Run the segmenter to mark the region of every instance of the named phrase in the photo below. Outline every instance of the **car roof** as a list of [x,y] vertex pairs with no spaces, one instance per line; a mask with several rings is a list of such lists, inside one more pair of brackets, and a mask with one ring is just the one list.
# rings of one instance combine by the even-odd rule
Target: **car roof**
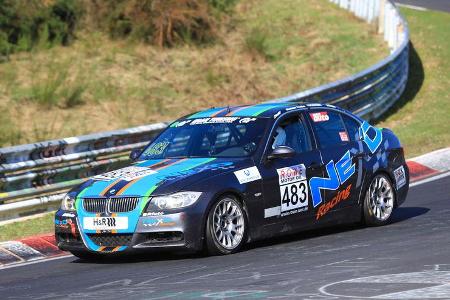
[[235,106],[215,107],[185,116],[184,119],[206,118],[231,116],[236,117],[252,117],[267,118],[277,116],[285,112],[296,110],[305,110],[309,108],[315,108],[319,107],[337,109],[337,110],[351,114],[351,113],[347,111],[328,104],[315,103],[287,102],[273,102],[271,103],[264,103],[251,105]]

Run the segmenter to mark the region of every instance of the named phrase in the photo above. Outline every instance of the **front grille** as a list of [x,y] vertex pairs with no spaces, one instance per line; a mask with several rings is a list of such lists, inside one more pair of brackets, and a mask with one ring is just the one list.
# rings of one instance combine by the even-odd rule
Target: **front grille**
[[83,207],[85,211],[93,213],[101,213],[106,211],[107,200],[109,199],[105,198],[84,198],[83,201]]
[[140,199],[136,197],[122,197],[118,198],[111,198],[109,202],[109,211],[114,213],[125,212],[131,211],[135,209]]
[[83,207],[85,211],[93,213],[101,213],[106,212],[106,208],[108,208],[108,212],[113,213],[117,213],[133,211],[139,203],[140,197],[113,197],[111,198],[83,198]]
[[100,246],[109,247],[128,246],[131,242],[133,234],[88,234],[88,236],[96,245]]

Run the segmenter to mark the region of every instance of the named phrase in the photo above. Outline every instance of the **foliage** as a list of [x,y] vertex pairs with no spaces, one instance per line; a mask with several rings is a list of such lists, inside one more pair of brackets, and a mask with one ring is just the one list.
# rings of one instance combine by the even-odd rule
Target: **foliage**
[[75,36],[75,30],[77,22],[81,15],[81,11],[76,0],[56,0],[47,5],[45,1],[41,0],[0,0],[0,55],[7,56],[12,53],[18,51],[29,51],[34,47],[39,45],[44,46],[51,46],[55,44],[69,45]]
[[[156,44],[161,47],[171,47],[181,42],[187,43],[192,42],[200,44],[210,42],[214,37],[214,21],[209,15],[209,7],[207,2],[202,0],[123,0],[117,2],[108,9],[107,8],[102,10],[106,15],[108,22],[107,26],[111,37],[116,38],[130,37],[142,41]],[[96,2],[97,7],[102,5],[98,2]]]

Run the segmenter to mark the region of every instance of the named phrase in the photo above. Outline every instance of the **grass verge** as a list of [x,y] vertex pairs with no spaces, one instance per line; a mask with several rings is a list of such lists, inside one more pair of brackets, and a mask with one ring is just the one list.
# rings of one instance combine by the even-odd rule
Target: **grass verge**
[[30,236],[54,232],[54,212],[34,218],[16,222],[0,226],[0,241],[6,241],[15,240]]
[[438,149],[450,146],[450,34],[450,30],[444,30],[450,23],[450,14],[442,12],[430,11],[420,11],[404,8],[400,9],[409,22],[412,47],[410,53],[410,72],[409,81],[404,94],[398,103],[379,121],[378,125],[384,127],[391,128],[399,137],[406,150],[407,157],[412,157]]
[[69,47],[55,47],[10,55],[10,61],[0,64],[0,147],[10,145],[128,127],[174,119],[190,112],[217,105],[254,103],[287,95],[332,81],[365,69],[388,54],[385,42],[374,32],[374,27],[355,18],[352,14],[325,0],[316,1],[304,0],[246,0],[237,2],[234,13],[227,17],[219,29],[217,41],[213,44],[201,47],[188,45],[165,49],[126,40],[113,40],[98,32],[80,32],[76,41]]

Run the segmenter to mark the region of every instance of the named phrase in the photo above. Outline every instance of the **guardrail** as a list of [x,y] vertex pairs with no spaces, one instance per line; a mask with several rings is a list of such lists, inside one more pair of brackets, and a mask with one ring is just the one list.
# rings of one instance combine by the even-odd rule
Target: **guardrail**
[[[0,149],[0,220],[48,210],[55,207],[68,189],[80,183],[84,178],[126,165],[128,161],[128,153],[133,149],[140,148],[168,125],[163,123],[159,123],[139,127],[31,144],[4,148]],[[391,53],[388,57],[366,70],[344,79],[286,97],[272,100],[267,102],[318,102],[332,104],[345,108],[366,119],[373,119],[378,117],[388,109],[401,95],[406,85],[408,74],[409,33],[407,24],[393,4],[387,0],[329,0],[368,22],[378,22],[378,30],[390,47]]]

